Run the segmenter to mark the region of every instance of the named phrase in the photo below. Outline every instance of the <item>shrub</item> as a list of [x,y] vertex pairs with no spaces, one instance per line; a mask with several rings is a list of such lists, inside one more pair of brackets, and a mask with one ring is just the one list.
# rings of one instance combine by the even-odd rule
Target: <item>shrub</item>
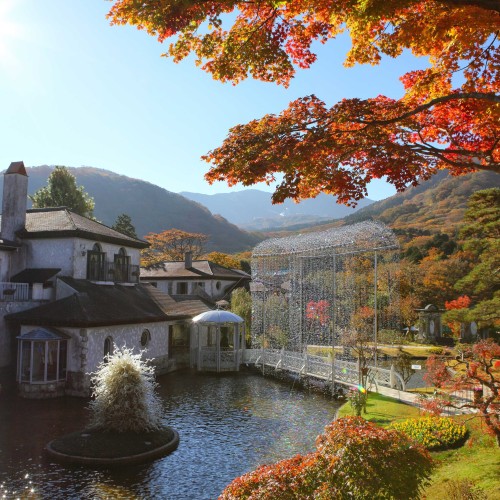
[[366,414],[366,408],[368,393],[361,385],[359,389],[351,389],[348,393],[347,398],[356,416],[361,416],[362,409]]
[[378,342],[386,344],[403,344],[407,343],[409,339],[397,330],[382,329],[378,331]]
[[92,413],[90,428],[107,431],[122,432],[146,432],[161,429],[162,406],[161,401],[155,392],[156,384],[154,380],[154,368],[150,366],[141,357],[142,353],[133,355],[133,350],[124,347],[116,350],[112,355],[108,355],[91,377],[94,399],[90,404],[90,409]]
[[439,355],[443,354],[443,350],[444,351],[442,347],[432,347],[428,349],[429,354],[438,355]]
[[264,466],[233,481],[220,496],[219,500],[270,499],[290,500],[299,498],[304,499],[328,500],[333,498],[344,499],[404,498],[409,500],[418,498],[423,484],[429,477],[433,465],[428,453],[422,446],[416,444],[406,435],[395,430],[383,429],[359,417],[346,417],[335,421],[325,428],[325,433],[319,436],[316,441],[317,451],[308,455],[295,457],[270,466]]
[[467,430],[465,426],[454,422],[451,418],[430,416],[416,419],[409,419],[402,422],[393,423],[390,427],[405,433],[428,449],[431,450],[441,450],[455,446],[463,441],[467,434]]
[[445,500],[486,500],[487,496],[483,490],[478,486],[474,485],[472,481],[465,479],[460,480],[451,480],[447,485],[447,490]]

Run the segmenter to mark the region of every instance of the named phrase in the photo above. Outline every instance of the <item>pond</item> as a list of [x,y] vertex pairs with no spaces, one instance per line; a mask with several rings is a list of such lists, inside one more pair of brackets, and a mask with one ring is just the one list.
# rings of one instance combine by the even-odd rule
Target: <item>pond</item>
[[[65,466],[52,462],[42,451],[46,443],[58,436],[83,428],[88,420],[87,401],[76,398],[66,398],[36,401],[19,399],[12,391],[4,391],[0,396],[0,499],[7,489],[6,498],[97,499],[127,499],[214,500],[232,479],[265,463],[269,463],[313,450],[316,436],[322,432],[325,425],[334,419],[339,403],[326,396],[300,389],[291,383],[281,382],[249,372],[222,376],[192,373],[187,371],[169,374],[159,378],[159,390],[165,405],[165,423],[175,428],[180,434],[180,447],[172,454],[149,464],[123,467],[119,469],[95,469]],[[35,493],[26,495],[32,487]]]

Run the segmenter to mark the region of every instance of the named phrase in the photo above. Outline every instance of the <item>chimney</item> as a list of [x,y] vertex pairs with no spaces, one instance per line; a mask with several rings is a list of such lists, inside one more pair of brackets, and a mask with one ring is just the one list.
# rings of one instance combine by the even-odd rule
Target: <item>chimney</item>
[[25,228],[26,219],[27,199],[28,178],[23,161],[12,162],[4,175],[1,227],[1,236],[3,240],[12,241],[16,241],[16,232]]
[[187,251],[186,253],[185,251],[185,268],[188,269],[192,268],[192,253],[191,251]]

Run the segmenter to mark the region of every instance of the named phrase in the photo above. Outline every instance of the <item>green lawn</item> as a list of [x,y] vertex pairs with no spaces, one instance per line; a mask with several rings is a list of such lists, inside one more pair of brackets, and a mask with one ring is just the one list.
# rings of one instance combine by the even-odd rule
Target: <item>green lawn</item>
[[[469,416],[458,416],[453,418],[465,423],[469,431],[469,437],[465,445],[457,449],[430,453],[436,462],[436,467],[433,473],[430,484],[426,489],[424,498],[428,500],[443,500],[461,497],[450,497],[450,481],[465,479],[469,480],[484,490],[488,500],[500,500],[500,451],[493,438],[485,434],[482,429],[480,420],[476,418],[471,420]],[[383,426],[388,426],[391,422],[419,416],[421,412],[417,408],[377,394],[371,393],[368,398],[367,413],[362,415],[366,419]],[[339,417],[353,414],[349,404],[345,404],[339,411]]]

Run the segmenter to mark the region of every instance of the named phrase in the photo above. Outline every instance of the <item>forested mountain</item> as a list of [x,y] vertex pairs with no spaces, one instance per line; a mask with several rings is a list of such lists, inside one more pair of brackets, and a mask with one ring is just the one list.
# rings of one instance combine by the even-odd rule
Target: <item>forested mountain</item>
[[458,177],[451,176],[445,171],[441,171],[429,180],[410,188],[406,191],[374,203],[345,218],[343,223],[353,223],[370,218],[382,221],[395,230],[423,230],[433,232],[443,232],[454,236],[462,223],[468,199],[476,191],[500,186],[500,175],[490,172],[483,171]]
[[[106,170],[89,167],[69,168],[69,170],[76,178],[78,184],[84,186],[85,191],[96,200],[94,214],[97,219],[107,225],[112,225],[120,214],[125,213],[129,215],[139,237],[143,237],[150,232],[160,232],[168,229],[175,228],[189,232],[203,233],[210,237],[206,247],[207,252],[214,250],[232,253],[250,249],[261,240],[261,236],[243,231],[220,216],[213,216],[209,210],[198,203],[189,200],[178,194],[170,192],[151,183],[121,175]],[[29,178],[29,195],[47,184],[47,179],[53,168],[48,166],[26,168]],[[3,192],[3,176],[0,176],[0,197]]]
[[293,226],[302,225],[312,225],[325,221],[342,218],[357,211],[361,208],[369,205],[374,202],[369,199],[364,199],[359,202],[357,207],[353,208],[337,204],[335,196],[329,195],[323,193],[312,199],[307,199],[297,203],[287,199],[283,204],[273,205],[271,201],[271,193],[255,189],[246,189],[230,193],[221,193],[210,195],[188,192],[181,192],[182,195],[205,206],[214,214],[219,214],[231,222],[244,229],[264,231],[271,228],[275,229],[280,228],[287,229]]

